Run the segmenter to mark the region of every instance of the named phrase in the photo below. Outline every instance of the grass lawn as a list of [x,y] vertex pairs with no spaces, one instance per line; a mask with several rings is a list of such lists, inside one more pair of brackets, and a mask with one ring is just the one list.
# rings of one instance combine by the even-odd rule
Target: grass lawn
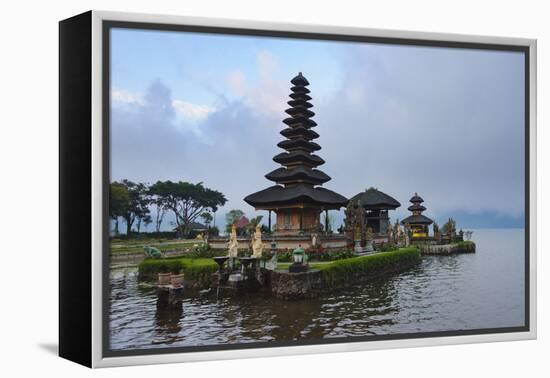
[[111,241],[110,249],[112,254],[121,253],[142,253],[144,252],[143,248],[147,246],[158,248],[161,252],[172,251],[184,251],[196,245],[201,246],[205,241],[194,239],[183,240],[171,239],[153,239],[137,240],[133,239],[127,241],[117,240]]

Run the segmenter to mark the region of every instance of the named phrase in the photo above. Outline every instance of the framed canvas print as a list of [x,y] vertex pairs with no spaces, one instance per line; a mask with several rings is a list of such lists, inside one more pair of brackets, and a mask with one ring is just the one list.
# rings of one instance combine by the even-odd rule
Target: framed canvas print
[[126,365],[527,339],[536,337],[536,224],[536,126],[536,41],[526,39],[300,25],[91,11],[60,22],[60,356],[91,367]]

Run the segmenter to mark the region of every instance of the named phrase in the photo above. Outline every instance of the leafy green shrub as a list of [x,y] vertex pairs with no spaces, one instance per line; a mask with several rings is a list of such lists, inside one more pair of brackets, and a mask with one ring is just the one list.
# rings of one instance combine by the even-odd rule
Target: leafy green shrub
[[197,244],[192,247],[190,252],[186,255],[186,257],[197,258],[209,258],[214,257],[219,255],[219,251],[214,251],[210,249],[206,243],[199,243],[201,244]]
[[310,261],[332,261],[345,259],[355,257],[354,252],[348,249],[343,249],[345,250],[331,251],[324,251],[323,253],[315,254],[310,255]]
[[[352,250],[346,249],[335,251],[327,251],[326,249],[319,248],[315,249],[308,249],[306,253],[308,257],[308,261],[331,261],[343,259],[350,258],[355,256]],[[292,262],[293,250],[287,249],[287,250],[277,252],[277,258],[278,262]],[[266,254],[267,259],[272,257],[271,253]]]
[[285,251],[277,253],[277,261],[284,262],[291,262],[292,260],[292,251],[288,250]]
[[214,260],[210,259],[188,259],[183,261],[182,262],[183,268],[182,270],[185,276],[185,280],[189,280],[197,282],[200,287],[205,287],[210,285],[211,275],[217,271],[218,267]]
[[216,226],[210,226],[208,230],[208,235],[213,236],[219,236],[220,232],[219,228]]
[[176,259],[166,258],[168,259],[146,259],[141,262],[138,268],[138,270],[140,277],[149,277],[156,278],[158,273],[170,273],[179,274],[182,269],[182,265],[180,261]]
[[466,252],[475,252],[476,246],[474,242],[472,241],[459,241],[461,242],[453,243],[453,247],[459,250]]
[[[348,258],[355,256],[352,250],[346,249],[335,251],[330,251],[320,247],[318,248],[310,248],[306,250],[306,254],[308,257],[308,261],[330,261]],[[283,263],[288,262],[292,262],[293,250],[291,249],[286,249],[284,250],[278,250],[277,255],[277,260]],[[273,257],[273,251],[266,249],[263,250],[262,257],[263,259],[268,260]]]
[[374,246],[376,251],[386,252],[395,250],[396,248],[396,247],[393,243],[383,242],[382,243],[378,243]]

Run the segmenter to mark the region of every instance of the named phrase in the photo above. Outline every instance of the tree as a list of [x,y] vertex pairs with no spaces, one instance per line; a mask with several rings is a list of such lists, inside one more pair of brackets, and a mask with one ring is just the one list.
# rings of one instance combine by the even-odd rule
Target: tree
[[169,195],[168,188],[165,182],[158,181],[154,184],[148,188],[151,203],[155,208],[155,230],[157,233],[160,232],[161,225],[163,221],[164,217],[166,213],[169,209],[167,206]]
[[254,233],[255,231],[256,226],[260,224],[263,218],[262,214],[251,219],[248,225],[247,226],[247,230],[249,234]]
[[214,226],[213,226],[208,229],[208,235],[213,236],[219,236],[219,231],[218,227]]
[[207,228],[210,228],[210,225],[213,219],[213,217],[211,213],[207,211],[204,212],[200,214],[200,216],[203,220],[203,221]]
[[140,233],[141,226],[142,222],[146,227],[151,223],[152,223],[152,219],[150,215],[148,214],[144,216],[138,216],[137,218],[137,222],[136,227],[137,233]]
[[176,221],[176,228],[182,230],[184,238],[188,236],[191,229],[191,225],[197,218],[201,214],[206,211],[216,212],[219,206],[223,206],[227,201],[224,195],[220,192],[204,187],[202,182],[195,184],[184,182],[175,182],[167,181],[163,183],[165,192],[164,206],[174,213]]
[[128,192],[129,199],[128,201],[128,205],[123,214],[121,215],[126,222],[127,229],[126,230],[126,235],[129,236],[134,222],[139,219],[143,220],[150,214],[149,205],[150,202],[146,185],[142,183],[137,183],[124,179],[120,184],[125,186]]
[[110,183],[110,200],[109,215],[115,222],[115,226],[114,231],[115,235],[119,235],[119,226],[118,219],[123,216],[126,212],[129,205],[129,195],[128,190],[126,186],[122,184],[117,182]]
[[233,209],[228,212],[225,216],[226,226],[225,231],[226,233],[230,233],[233,224],[242,218],[245,214],[242,210],[237,209]]

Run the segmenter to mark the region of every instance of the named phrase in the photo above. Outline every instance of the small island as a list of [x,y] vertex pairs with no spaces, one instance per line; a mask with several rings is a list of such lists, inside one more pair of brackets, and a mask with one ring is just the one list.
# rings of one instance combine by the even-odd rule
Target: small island
[[[441,228],[423,213],[426,209],[423,199],[415,192],[410,201],[410,216],[392,223],[388,213],[402,206],[398,200],[372,186],[349,199],[323,186],[332,179],[325,173],[317,168],[326,162],[315,153],[322,147],[313,141],[320,136],[313,130],[318,124],[314,121],[308,80],[300,72],[291,82],[290,107],[285,111],[289,116],[282,121],[287,126],[280,133],[285,139],[276,145],[284,150],[272,159],[281,166],[265,175],[274,185],[246,196],[243,200],[257,211],[267,211],[267,225],[260,225],[261,216],[251,222],[242,214],[235,213],[225,236],[194,222],[199,212],[207,224],[213,219],[208,210],[214,211],[225,202],[225,197],[219,192],[185,183],[159,182],[148,188],[160,210],[173,209],[178,224],[174,231],[179,238],[170,242],[163,241],[158,247],[151,245],[136,246],[144,249],[146,255],[134,255],[139,262],[139,280],[142,286],[157,287],[160,297],[170,302],[185,289],[195,290],[202,295],[233,296],[262,294],[288,300],[313,298],[329,291],[361,284],[380,277],[408,269],[420,263],[422,254],[438,254],[445,255],[475,252],[475,243],[469,240],[472,234],[458,229],[452,217]],[[179,213],[182,206],[175,201],[176,194],[186,190],[207,200],[197,209],[192,209],[193,218]],[[112,242],[112,262],[123,261],[121,250],[129,251],[134,245],[121,243]],[[329,211],[343,209],[345,213],[344,225],[338,230],[333,230]],[[196,238],[181,240],[181,236],[188,236],[193,232]],[[121,189],[119,183],[115,183],[111,192]],[[192,198],[194,204],[201,203],[197,198]],[[139,220],[152,221],[143,215]]]

